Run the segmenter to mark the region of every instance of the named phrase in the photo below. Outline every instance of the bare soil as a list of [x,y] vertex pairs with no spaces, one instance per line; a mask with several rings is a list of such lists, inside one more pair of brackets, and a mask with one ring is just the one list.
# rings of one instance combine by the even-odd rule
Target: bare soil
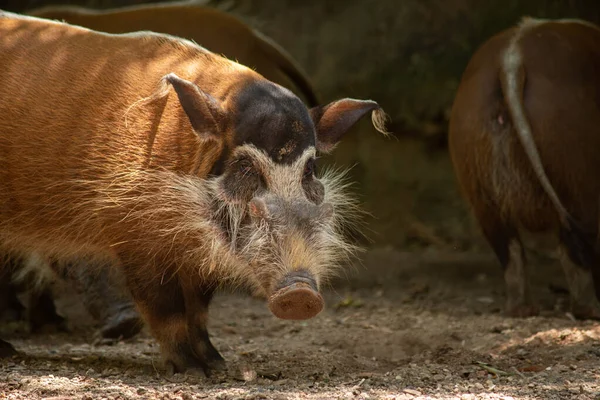
[[561,272],[552,258],[538,257],[533,281],[543,310],[541,316],[524,319],[505,318],[501,312],[504,297],[501,272],[490,255],[442,253],[433,251],[407,254],[381,248],[365,255],[363,267],[338,282],[326,294],[327,308],[316,318],[303,322],[280,321],[271,315],[263,302],[241,294],[222,294],[215,299],[211,311],[213,340],[228,362],[228,371],[214,374],[210,378],[177,374],[168,379],[161,371],[158,346],[146,332],[131,340],[106,343],[96,341],[89,319],[70,294],[61,299],[59,306],[71,323],[71,333],[30,336],[19,325],[4,326],[4,334],[24,355],[0,362],[0,399],[329,399],[600,399],[600,325],[591,321],[574,321],[568,314],[568,301]]

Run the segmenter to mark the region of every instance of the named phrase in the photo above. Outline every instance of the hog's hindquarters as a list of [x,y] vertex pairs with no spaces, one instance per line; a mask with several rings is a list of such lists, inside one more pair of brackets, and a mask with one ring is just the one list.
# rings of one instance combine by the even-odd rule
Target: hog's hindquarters
[[[589,246],[582,246],[578,238],[584,237],[586,243],[594,243],[597,235],[599,180],[589,178],[600,172],[600,160],[595,153],[600,144],[597,128],[600,124],[600,112],[594,105],[600,93],[600,86],[589,83],[598,80],[597,72],[589,69],[589,44],[581,40],[581,27],[567,24],[558,27],[558,35],[551,32],[559,23],[528,26],[528,20],[519,27],[498,34],[483,45],[472,58],[464,74],[453,105],[449,134],[449,147],[458,181],[486,238],[504,269],[507,291],[507,312],[512,315],[523,316],[535,314],[537,310],[530,298],[523,245],[518,232],[521,227],[531,232],[554,231],[560,237],[564,268],[571,293],[573,314],[583,318],[600,316],[590,269],[598,267],[598,254]],[[511,101],[524,115],[534,140],[547,177],[565,208],[578,223],[574,230],[562,225],[556,210],[533,170],[518,133],[520,113],[511,112],[509,105]],[[512,78],[514,82],[523,82],[523,91],[511,97],[509,83]],[[514,61],[512,56],[521,63],[513,72],[507,71],[506,63]],[[590,74],[578,76],[585,70]],[[520,40],[513,39],[520,34]]]

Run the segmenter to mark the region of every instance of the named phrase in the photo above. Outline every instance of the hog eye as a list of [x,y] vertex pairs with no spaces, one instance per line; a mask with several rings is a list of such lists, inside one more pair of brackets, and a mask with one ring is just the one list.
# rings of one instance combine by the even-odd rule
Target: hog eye
[[305,165],[303,175],[303,179],[306,180],[311,178],[314,176],[315,168],[315,160],[313,159],[309,159]]
[[251,175],[255,172],[254,171],[253,165],[251,161],[247,159],[241,159],[237,162],[237,166],[238,170],[242,175],[247,176]]

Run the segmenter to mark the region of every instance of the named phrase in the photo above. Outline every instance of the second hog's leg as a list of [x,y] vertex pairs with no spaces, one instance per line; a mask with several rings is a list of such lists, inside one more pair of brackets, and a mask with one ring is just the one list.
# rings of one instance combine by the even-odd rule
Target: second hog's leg
[[[17,295],[17,291],[12,281],[12,275],[13,271],[12,266],[12,261],[7,255],[1,258],[2,265],[0,265],[0,320],[17,320],[22,319],[24,308],[18,300]],[[18,354],[15,348],[10,343],[0,339],[0,359],[11,357]]]
[[[18,319],[25,317],[29,325],[31,333],[43,333],[67,330],[65,319],[58,314],[55,305],[52,290],[48,281],[43,279],[40,281],[34,276],[35,272],[30,271],[19,278],[21,268],[30,269],[24,265],[26,261],[30,262],[36,262],[36,258],[28,259],[12,254],[5,254],[2,258],[5,265],[1,274],[0,295],[2,308],[8,307],[7,311]],[[23,307],[16,296],[20,293],[26,293],[27,299],[27,308]]]
[[23,318],[25,313],[25,309],[18,299],[15,285],[12,281],[12,274],[9,268],[0,268],[0,321],[17,321]]
[[526,260],[523,245],[516,228],[512,226],[501,218],[497,209],[493,207],[474,207],[475,214],[484,235],[494,252],[504,271],[507,298],[505,309],[507,315],[515,317],[525,317],[539,314],[539,309],[532,301],[526,267]]
[[136,309],[135,304],[128,293],[126,287],[112,273],[110,263],[103,264],[83,259],[73,263],[68,267],[69,272],[68,277],[74,283],[81,295],[84,305],[89,313],[99,322],[101,336],[108,339],[121,338],[126,339],[135,336],[143,327],[143,323]]
[[27,319],[32,333],[46,333],[59,331],[64,332],[68,331],[66,320],[58,314],[55,306],[54,299],[51,289],[46,287],[41,289],[31,289],[28,295],[29,302],[27,312]]

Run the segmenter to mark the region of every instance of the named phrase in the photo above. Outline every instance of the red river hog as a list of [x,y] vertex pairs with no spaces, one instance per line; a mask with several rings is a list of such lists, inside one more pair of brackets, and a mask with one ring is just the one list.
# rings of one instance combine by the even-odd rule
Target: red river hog
[[[223,358],[211,343],[207,329],[208,305],[216,288],[223,286],[242,286],[267,299],[269,309],[277,318],[301,320],[316,316],[325,305],[319,290],[326,278],[353,253],[354,247],[344,239],[343,231],[355,215],[356,203],[346,195],[344,182],[338,173],[317,174],[314,161],[318,153],[331,151],[351,126],[370,112],[375,127],[384,133],[385,114],[374,100],[343,99],[308,109],[296,95],[246,67],[215,54],[187,40],[156,33],[109,34],[43,19],[0,11],[0,244],[6,253],[37,253],[57,259],[84,259],[101,267],[118,264],[138,309],[158,342],[168,373],[200,368],[207,372],[223,364]],[[10,344],[1,342],[5,353],[10,352]]]
[[600,29],[593,24],[578,20],[543,20],[526,18],[517,26],[501,32],[482,45],[471,59],[463,75],[452,109],[449,131],[449,148],[459,184],[477,219],[486,238],[504,269],[507,292],[507,312],[518,317],[537,313],[537,307],[533,304],[527,279],[525,255],[519,231],[552,232],[559,238],[561,259],[571,295],[572,313],[579,318],[600,318],[597,296],[600,287],[598,239],[600,192],[600,159],[596,152],[600,145]]

